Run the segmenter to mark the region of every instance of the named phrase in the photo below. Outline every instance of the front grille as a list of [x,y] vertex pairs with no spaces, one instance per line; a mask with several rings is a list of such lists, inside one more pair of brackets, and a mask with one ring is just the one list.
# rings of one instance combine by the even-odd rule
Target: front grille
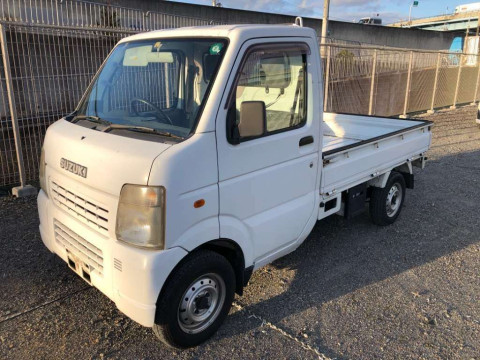
[[90,267],[90,271],[95,271],[101,275],[103,274],[103,251],[89,242],[58,221],[54,219],[54,226],[55,238],[58,243],[84,263]]
[[98,205],[82,196],[74,193],[61,186],[56,182],[52,180],[51,183],[51,194],[53,199],[57,205],[81,221],[87,224],[94,229],[105,235],[108,234],[108,219],[109,211],[105,208]]

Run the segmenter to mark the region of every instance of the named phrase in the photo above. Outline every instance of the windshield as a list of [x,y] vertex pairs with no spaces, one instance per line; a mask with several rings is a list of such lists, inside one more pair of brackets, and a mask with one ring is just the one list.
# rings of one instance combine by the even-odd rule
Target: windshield
[[194,130],[200,112],[227,46],[226,39],[155,39],[120,43],[113,51],[101,71],[92,84],[79,106],[74,119],[86,118],[95,120],[104,124],[115,124],[124,125],[122,129],[149,128],[158,132],[182,137],[186,137]]

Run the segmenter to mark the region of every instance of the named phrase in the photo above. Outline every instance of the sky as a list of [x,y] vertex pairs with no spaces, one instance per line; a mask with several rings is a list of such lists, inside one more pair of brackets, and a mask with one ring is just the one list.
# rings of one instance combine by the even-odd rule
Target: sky
[[[350,21],[357,20],[363,17],[375,16],[379,14],[385,24],[401,20],[408,19],[410,4],[414,1],[406,0],[331,0],[330,11],[330,18],[334,20]],[[323,11],[323,0],[218,0],[224,7],[267,12],[280,13],[289,15],[311,17],[322,17]],[[412,9],[412,18],[418,18],[431,16],[448,13],[453,13],[456,6],[463,4],[476,2],[467,0],[460,1],[444,0],[419,0],[419,6]],[[212,0],[171,0],[183,2],[206,5],[211,5]]]

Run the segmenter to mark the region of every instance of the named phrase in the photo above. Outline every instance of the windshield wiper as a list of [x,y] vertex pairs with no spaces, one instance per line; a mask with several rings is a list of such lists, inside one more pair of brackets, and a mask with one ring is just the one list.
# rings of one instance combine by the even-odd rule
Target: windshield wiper
[[126,125],[109,123],[106,127],[101,130],[103,132],[108,132],[111,130],[119,129],[137,131],[139,132],[150,133],[167,137],[179,139],[184,139],[183,137],[164,131],[160,131],[156,129],[152,128],[132,125]]
[[85,120],[96,123],[101,124],[107,126],[111,125],[111,122],[108,121],[101,118],[97,116],[89,115],[77,115],[79,116],[75,116],[72,120],[71,123],[77,122],[80,120]]

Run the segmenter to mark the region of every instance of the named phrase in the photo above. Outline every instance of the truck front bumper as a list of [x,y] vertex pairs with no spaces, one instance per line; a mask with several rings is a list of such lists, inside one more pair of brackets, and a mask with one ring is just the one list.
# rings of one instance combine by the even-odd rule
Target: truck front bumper
[[178,247],[161,251],[146,250],[132,247],[118,241],[112,236],[107,237],[98,233],[57,207],[41,189],[37,199],[40,222],[39,228],[42,240],[47,248],[61,258],[85,280],[109,297],[123,313],[143,326],[152,327],[154,323],[157,299],[162,287],[172,270],[187,253],[184,249]]

